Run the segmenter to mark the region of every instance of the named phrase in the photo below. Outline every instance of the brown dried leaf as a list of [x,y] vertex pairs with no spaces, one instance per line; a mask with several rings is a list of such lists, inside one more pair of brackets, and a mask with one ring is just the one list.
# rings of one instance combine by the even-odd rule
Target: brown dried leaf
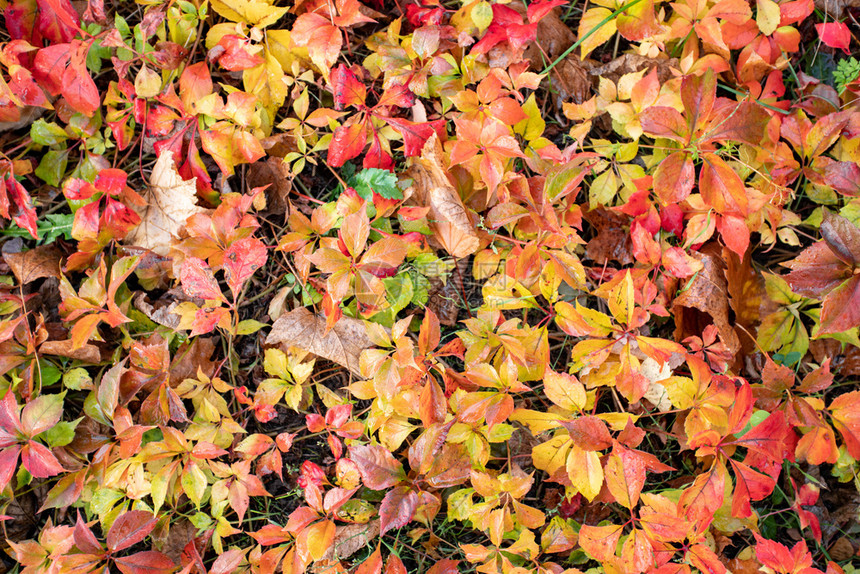
[[626,74],[638,72],[642,70],[650,70],[656,67],[658,78],[661,84],[674,77],[673,69],[678,69],[679,63],[678,58],[651,58],[635,54],[624,54],[603,65],[590,69],[589,73],[596,84],[601,77],[608,79],[617,84],[619,79]]
[[837,562],[849,560],[855,556],[855,550],[849,538],[845,536],[842,536],[835,541],[828,551],[831,559]]
[[337,527],[333,545],[329,547],[328,551],[322,560],[331,560],[344,559],[351,556],[361,549],[369,545],[371,541],[379,535],[380,529],[380,521],[378,519],[367,523],[361,524],[350,524]]
[[726,266],[727,289],[730,296],[729,303],[735,315],[735,323],[743,327],[738,334],[745,354],[753,354],[757,348],[755,342],[750,335],[755,335],[758,326],[761,322],[762,318],[777,310],[777,305],[767,297],[764,279],[761,274],[752,267],[750,251],[746,253],[743,261],[733,252],[729,249],[724,247],[722,253]]
[[143,293],[138,293],[133,300],[135,307],[145,314],[149,319],[158,324],[173,329],[179,328],[180,320],[179,316],[173,313],[173,311],[179,303],[175,301],[166,306],[156,308],[151,304],[146,301],[146,295]]
[[70,358],[84,362],[95,364],[101,362],[101,354],[99,349],[94,345],[88,343],[81,347],[74,350],[72,339],[59,341],[46,341],[40,346],[39,351],[44,354],[61,356]]
[[170,525],[169,530],[160,550],[169,557],[175,564],[180,565],[182,553],[186,545],[196,537],[197,529],[189,520],[183,519]]
[[585,213],[584,218],[596,229],[597,235],[589,241],[586,247],[586,253],[588,258],[601,265],[611,260],[617,261],[623,265],[627,265],[633,263],[632,248],[632,241],[629,234],[624,227],[629,224],[629,217],[601,208]]
[[713,323],[717,328],[723,341],[734,356],[740,349],[740,342],[737,334],[729,319],[729,295],[724,264],[713,250],[704,249],[699,252],[692,252],[692,256],[702,262],[703,270],[686,282],[681,289],[681,293],[673,302],[676,328],[675,333],[676,340],[680,341],[688,336],[701,334],[707,325]]
[[825,12],[831,16],[838,19],[842,17],[845,10],[849,8],[860,8],[860,0],[814,0],[815,7]]
[[414,181],[411,200],[418,205],[430,207],[428,217],[430,227],[434,232],[430,242],[437,240],[446,251],[458,259],[473,254],[478,250],[480,242],[473,224],[457,191],[449,181],[443,166],[443,149],[435,132],[427,141],[419,158],[415,158],[409,172]]
[[278,157],[269,157],[262,161],[258,161],[250,165],[246,177],[247,186],[252,189],[258,187],[268,186],[265,191],[266,202],[270,211],[277,214],[282,214],[286,212],[288,207],[288,197],[292,187],[292,177],[287,164]]
[[468,272],[467,259],[457,260],[457,266],[449,275],[446,282],[442,283],[441,279],[435,277],[429,278],[432,288],[428,296],[427,307],[435,313],[442,325],[453,326],[457,324],[457,320],[462,302],[462,294],[464,290],[464,285],[462,279]]
[[6,253],[2,256],[9,266],[21,285],[26,284],[41,278],[53,277],[60,278],[59,268],[62,253],[54,244],[35,248],[28,251],[17,253]]
[[125,242],[130,245],[134,245],[148,249],[162,256],[167,256],[173,239],[178,237],[179,231],[191,215],[206,211],[196,203],[196,180],[184,181],[177,171],[171,152],[165,150],[157,160],[150,178],[150,189],[143,195],[148,204],[139,214],[142,222],[127,236]]
[[191,343],[182,345],[174,355],[170,368],[170,383],[175,385],[187,378],[196,378],[199,369],[208,377],[213,377],[218,369],[218,362],[210,359],[214,352],[216,339],[212,337],[196,337]]
[[363,321],[343,316],[329,332],[325,334],[326,318],[318,316],[303,306],[283,315],[274,323],[266,341],[267,345],[286,343],[337,363],[345,367],[355,374],[360,375],[359,359],[363,350],[374,346],[366,333]]

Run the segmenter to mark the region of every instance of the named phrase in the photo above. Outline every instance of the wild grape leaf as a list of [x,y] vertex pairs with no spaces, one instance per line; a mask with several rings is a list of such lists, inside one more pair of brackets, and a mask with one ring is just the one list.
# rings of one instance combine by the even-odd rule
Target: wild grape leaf
[[354,445],[349,447],[349,457],[358,467],[365,485],[372,490],[383,490],[393,487],[404,479],[406,475],[402,464],[394,458],[390,451],[381,445],[372,444],[370,445]]
[[784,277],[794,292],[805,296],[824,299],[818,334],[843,332],[860,324],[860,276],[854,272],[860,265],[860,229],[845,218],[825,210],[821,228],[823,240],[808,247],[796,258],[784,264],[793,270]]
[[109,550],[114,551],[124,550],[145,539],[154,528],[156,524],[156,518],[151,512],[135,510],[125,512],[117,517],[107,534],[106,541]]
[[234,297],[238,297],[244,284],[254,273],[265,265],[267,258],[267,248],[259,239],[252,237],[246,237],[231,244],[224,253],[224,270],[226,282]]
[[380,508],[380,533],[384,534],[389,530],[402,527],[409,523],[412,519],[418,504],[418,495],[408,486],[399,486],[388,491],[382,501]]

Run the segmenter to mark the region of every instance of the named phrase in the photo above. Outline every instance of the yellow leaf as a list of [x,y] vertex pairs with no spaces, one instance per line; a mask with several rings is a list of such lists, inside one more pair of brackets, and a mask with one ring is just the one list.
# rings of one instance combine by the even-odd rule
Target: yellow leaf
[[274,23],[289,11],[289,7],[274,7],[269,3],[262,0],[212,0],[211,5],[215,12],[233,22],[243,22],[258,28],[264,28]]
[[596,30],[584,40],[580,46],[582,61],[593,50],[613,37],[617,30],[616,24],[614,19],[600,25],[605,19],[611,16],[612,11],[607,8],[594,8],[587,10],[580,21],[578,32],[578,37],[582,38],[591,31]]
[[773,0],[756,0],[757,7],[756,22],[760,31],[765,35],[771,35],[779,26],[781,17],[779,5]]
[[[545,471],[551,475],[564,466],[567,456],[573,445],[569,435],[563,434],[555,437],[548,441],[533,448],[532,452],[532,456],[535,467]],[[601,482],[602,480],[602,470],[601,472]]]
[[600,462],[599,453],[592,451],[585,451],[578,447],[572,447],[567,457],[566,468],[572,484],[590,503],[600,491],[604,480],[604,472]]
[[552,371],[547,371],[544,378],[545,392],[548,398],[557,405],[562,408],[569,411],[575,411],[584,409],[587,401],[586,391],[583,385],[574,376],[563,373],[556,373]]
[[482,34],[489,26],[492,22],[493,18],[493,10],[489,3],[490,2],[482,1],[473,7],[471,14],[471,18],[473,22],[478,28]]

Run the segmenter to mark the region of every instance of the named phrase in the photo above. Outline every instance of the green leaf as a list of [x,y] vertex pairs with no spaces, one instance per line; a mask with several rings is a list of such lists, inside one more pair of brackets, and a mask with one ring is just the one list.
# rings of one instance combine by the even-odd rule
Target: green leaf
[[367,168],[356,174],[348,180],[348,184],[355,189],[359,196],[369,201],[372,201],[372,192],[376,193],[382,197],[388,199],[403,199],[402,191],[397,186],[397,177],[389,171],[377,168]]
[[62,180],[67,167],[69,150],[49,150],[42,158],[39,165],[35,170],[35,174],[49,185],[58,186]]
[[68,135],[62,127],[53,122],[48,122],[41,118],[32,123],[30,129],[30,136],[34,142],[40,145],[53,146],[64,142],[68,139]]
[[83,418],[82,416],[74,421],[61,421],[46,431],[41,435],[50,447],[59,447],[68,445],[74,439],[76,427]]
[[74,368],[63,375],[63,383],[65,387],[71,390],[91,390],[93,387],[93,382],[88,372],[82,368]]
[[238,323],[237,328],[236,335],[249,335],[254,333],[260,330],[260,329],[266,325],[256,320],[248,319],[249,320],[244,320]]
[[71,234],[74,218],[74,214],[47,214],[46,218],[48,222],[40,222],[38,228],[40,236],[43,236],[43,242],[46,244],[51,243],[61,236],[65,239],[69,241],[73,239]]

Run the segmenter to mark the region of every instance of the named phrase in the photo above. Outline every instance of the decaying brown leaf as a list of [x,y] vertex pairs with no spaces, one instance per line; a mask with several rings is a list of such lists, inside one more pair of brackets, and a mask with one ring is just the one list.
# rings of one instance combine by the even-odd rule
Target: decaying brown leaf
[[249,188],[268,186],[265,191],[265,196],[268,208],[272,213],[282,214],[286,212],[288,207],[288,197],[292,187],[292,179],[289,171],[289,167],[280,157],[268,157],[264,160],[260,160],[249,166],[246,181]]
[[148,204],[139,214],[142,222],[126,237],[126,243],[148,249],[160,255],[168,255],[172,239],[178,236],[179,231],[191,215],[205,211],[205,209],[197,205],[195,180],[186,181],[178,174],[171,152],[165,150],[158,158],[151,174],[149,190],[143,195]]
[[169,529],[161,542],[162,543],[161,550],[176,564],[181,564],[181,558],[183,550],[188,543],[195,538],[197,529],[189,520],[183,519],[170,525]]
[[325,333],[326,319],[316,315],[306,308],[302,307],[293,310],[280,317],[274,324],[266,340],[267,345],[286,343],[337,363],[347,368],[356,375],[360,374],[359,358],[363,350],[375,346],[367,336],[363,321],[343,316],[329,332]]
[[626,216],[601,208],[587,212],[584,217],[597,231],[596,236],[589,241],[586,247],[586,253],[588,258],[597,263],[602,265],[609,261],[616,261],[623,265],[627,265],[633,262],[632,249],[632,241],[624,226],[630,222]]
[[178,306],[179,302],[174,301],[165,306],[156,307],[146,301],[146,297],[144,293],[138,293],[133,300],[135,307],[145,314],[149,319],[158,324],[173,329],[179,328],[180,320],[179,316],[173,313],[174,309]]
[[688,336],[702,333],[707,325],[713,323],[717,328],[721,338],[733,355],[737,354],[740,349],[740,341],[736,331],[729,319],[729,294],[725,271],[725,265],[716,254],[704,249],[699,252],[692,252],[692,256],[702,262],[703,270],[684,283],[679,294],[673,302],[676,328],[675,333],[676,340],[682,340]]
[[348,558],[369,544],[372,540],[378,536],[380,529],[380,521],[377,519],[367,523],[351,524],[337,527],[333,544],[329,548],[322,560],[335,560]]
[[415,158],[409,172],[414,181],[411,191],[411,201],[418,205],[430,207],[428,217],[430,227],[434,234],[430,239],[431,243],[435,240],[449,253],[458,259],[473,254],[478,250],[480,242],[474,226],[458,193],[448,179],[442,162],[443,152],[438,136],[434,133],[427,141],[419,158]]
[[456,267],[448,276],[447,281],[443,283],[441,279],[436,277],[430,278],[431,289],[428,298],[427,307],[435,313],[442,325],[453,326],[457,324],[457,320],[462,303],[464,288],[463,278],[468,272],[467,260],[463,259],[458,261]]
[[97,346],[88,343],[79,348],[74,349],[73,343],[70,338],[69,340],[53,341],[46,341],[40,346],[39,351],[44,354],[61,356],[78,360],[83,362],[95,364],[101,362],[101,354]]
[[624,54],[603,65],[591,68],[589,72],[595,84],[602,78],[608,79],[617,84],[619,79],[626,74],[638,72],[642,70],[650,71],[652,68],[656,68],[658,78],[661,84],[674,77],[673,69],[677,70],[679,66],[679,60],[675,58],[652,58],[635,54]]
[[860,8],[860,0],[814,0],[815,7],[825,12],[832,17],[839,19],[843,17],[843,12],[849,8]]
[[62,254],[58,248],[53,245],[41,246],[27,251],[16,253],[4,253],[3,257],[17,279],[23,285],[41,278],[54,277],[59,278],[60,264]]

